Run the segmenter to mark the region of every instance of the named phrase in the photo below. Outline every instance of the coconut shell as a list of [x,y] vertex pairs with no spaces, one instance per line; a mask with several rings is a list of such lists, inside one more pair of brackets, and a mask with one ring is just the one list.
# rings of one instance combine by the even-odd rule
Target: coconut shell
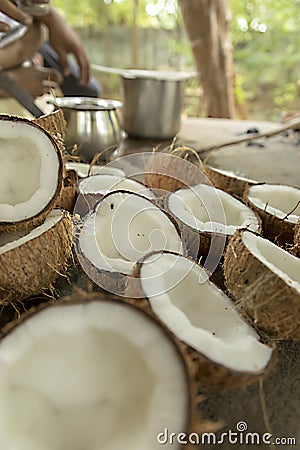
[[247,317],[267,335],[271,338],[296,340],[300,340],[300,294],[294,287],[290,286],[286,283],[267,267],[255,256],[251,253],[242,240],[243,231],[238,230],[231,239],[227,248],[224,261],[224,270],[226,286],[237,300],[236,304],[241,313]]
[[116,295],[122,296],[126,290],[128,282],[128,276],[122,273],[116,272],[111,272],[104,270],[102,270],[93,265],[93,263],[86,258],[83,253],[77,253],[77,257],[79,262],[81,266],[84,271],[93,282],[97,284],[100,288],[109,293]]
[[297,256],[300,257],[300,223],[299,221],[295,227],[294,240],[294,249],[293,253]]
[[206,177],[197,166],[177,156],[167,153],[157,152],[153,152],[145,165],[145,182],[146,186],[154,190],[158,194],[166,192],[164,191],[172,192],[181,188],[185,188],[188,186],[203,183],[207,183],[207,179]]
[[[246,372],[240,372],[226,367],[211,360],[178,338],[174,333],[169,330],[152,309],[148,298],[146,297],[139,280],[143,259],[134,268],[132,275],[137,279],[129,284],[126,291],[127,297],[127,301],[145,310],[159,321],[174,337],[180,344],[182,350],[187,356],[193,360],[194,372],[195,379],[199,385],[202,392],[217,391],[221,392],[237,388],[241,388],[265,378],[269,375],[275,366],[276,359],[273,355],[267,367],[263,371],[254,373]],[[275,344],[271,345],[275,350]]]
[[48,289],[58,278],[62,274],[66,271],[71,251],[73,239],[72,234],[72,222],[69,214],[65,213],[62,219],[49,229],[42,234],[19,246],[0,255],[0,304],[13,303],[23,300],[31,296],[39,294]]
[[223,190],[228,193],[239,198],[242,198],[245,190],[250,186],[254,185],[256,183],[237,177],[227,175],[216,170],[212,167],[206,165],[202,163],[201,169],[207,176],[214,186],[219,189]]
[[78,181],[78,177],[77,173],[73,170],[68,170],[64,179],[63,180],[63,185],[62,189],[61,194],[55,206],[55,207],[69,211],[71,213],[73,213],[77,197],[77,191],[76,189]]
[[58,109],[53,112],[38,118],[33,119],[32,121],[44,129],[51,134],[56,141],[61,151],[64,152],[65,148],[64,142],[66,133],[66,125],[67,125],[63,111],[60,109]]
[[263,236],[280,246],[284,246],[292,244],[294,240],[295,224],[287,220],[282,219],[273,214],[272,214],[265,210],[263,210],[254,205],[249,198],[249,190],[250,186],[248,186],[244,193],[244,200],[247,205],[261,218],[262,224],[262,232]]
[[[187,434],[193,433],[214,432],[221,428],[221,423],[213,422],[204,419],[200,416],[198,406],[199,401],[198,396],[198,392],[199,386],[195,379],[196,368],[196,364],[194,360],[180,341],[169,332],[163,324],[148,311],[143,308],[139,308],[127,301],[126,299],[101,293],[88,293],[78,290],[70,296],[61,298],[55,303],[45,303],[32,308],[4,327],[0,332],[0,339],[4,338],[15,330],[20,325],[35,314],[48,308],[58,308],[67,304],[72,305],[81,304],[93,301],[102,301],[122,304],[127,307],[133,308],[145,316],[151,321],[156,323],[161,329],[165,335],[172,343],[185,372],[187,381],[188,397],[187,417],[186,430],[181,430]],[[182,446],[182,449],[192,450],[195,447],[190,444]]]
[[49,213],[55,206],[61,193],[63,180],[63,162],[62,155],[61,151],[52,135],[45,130],[40,126],[31,120],[20,117],[11,116],[5,115],[0,115],[0,120],[4,120],[12,122],[20,122],[25,123],[29,126],[35,127],[44,132],[50,140],[56,153],[58,160],[59,167],[58,174],[58,178],[55,192],[50,201],[46,204],[42,210],[38,212],[35,216],[27,218],[17,222],[0,222],[0,233],[9,231],[14,233],[20,230],[31,230],[41,225]]

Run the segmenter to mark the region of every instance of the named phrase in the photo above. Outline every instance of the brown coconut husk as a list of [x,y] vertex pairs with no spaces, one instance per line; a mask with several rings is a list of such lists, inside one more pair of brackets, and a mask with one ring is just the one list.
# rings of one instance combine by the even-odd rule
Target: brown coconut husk
[[294,239],[294,243],[293,252],[296,256],[300,257],[300,220],[295,227]]
[[257,184],[251,180],[247,180],[237,176],[231,176],[220,172],[216,169],[203,163],[201,165],[201,169],[207,176],[215,187],[241,199],[243,198],[244,191],[250,186]]
[[0,115],[0,120],[4,120],[8,121],[25,123],[29,126],[35,127],[44,132],[50,140],[57,155],[58,159],[59,167],[58,178],[55,192],[53,196],[50,201],[46,204],[42,210],[38,212],[35,216],[24,219],[17,222],[0,222],[0,232],[4,232],[8,231],[12,232],[16,232],[20,230],[30,230],[40,225],[45,219],[49,213],[55,206],[61,193],[62,186],[63,180],[63,163],[62,154],[55,140],[50,133],[37,124],[31,120],[20,117],[4,115]]
[[[285,219],[280,218],[273,214],[254,205],[249,198],[249,190],[251,186],[248,186],[245,190],[243,197],[244,201],[261,219],[262,223],[262,232],[263,236],[280,246],[285,246],[293,244],[294,240],[295,227],[295,223],[290,222],[287,218]],[[264,185],[266,183],[260,183],[260,185]]]
[[66,132],[66,127],[67,125],[64,114],[62,110],[58,108],[54,111],[46,115],[42,116],[38,118],[32,119],[32,123],[33,122],[41,127],[51,134],[57,143],[61,151],[64,152],[65,150],[65,144],[64,144]]
[[226,286],[237,300],[236,304],[241,313],[254,323],[258,327],[269,337],[273,339],[279,339],[300,340],[300,294],[291,286],[290,286],[277,276],[249,251],[242,239],[243,231],[239,229],[231,239],[227,248],[224,261],[224,270]]
[[[27,320],[36,314],[48,308],[57,308],[67,305],[78,305],[94,301],[114,303],[118,303],[130,308],[133,308],[145,317],[152,322],[157,324],[161,329],[166,337],[171,341],[175,351],[184,368],[187,382],[187,386],[188,406],[186,415],[187,419],[186,424],[186,429],[181,431],[188,435],[192,433],[214,432],[220,429],[223,423],[203,419],[200,415],[198,405],[202,399],[198,397],[199,386],[195,375],[197,371],[197,364],[194,359],[183,344],[168,330],[160,320],[154,317],[152,313],[143,308],[139,308],[122,298],[102,293],[88,293],[81,290],[76,290],[72,295],[61,298],[55,303],[45,303],[32,308],[24,313],[17,319],[6,325],[0,332],[0,340],[12,333]],[[195,447],[191,444],[181,446],[184,449],[192,450]]]
[[164,151],[153,151],[145,166],[145,182],[146,186],[154,190],[159,195],[164,192],[172,192],[178,189],[185,188],[191,185],[196,185],[202,183],[207,183],[207,178],[197,165],[193,164],[187,160],[189,155],[195,156],[200,167],[200,158],[196,152],[188,147],[179,147],[174,149],[172,145]]
[[55,207],[63,209],[73,213],[73,212],[77,197],[77,191],[76,189],[78,181],[78,177],[77,173],[73,170],[67,170],[65,178],[63,180],[63,185],[62,189],[61,194],[55,206]]
[[[208,392],[213,391],[224,392],[232,389],[243,388],[262,379],[267,378],[274,369],[276,365],[277,357],[273,355],[267,367],[262,371],[254,373],[246,372],[240,372],[226,367],[211,360],[178,338],[174,333],[169,331],[180,344],[182,351],[192,359],[194,364],[194,376],[202,391]],[[137,306],[145,310],[159,321],[166,328],[166,326],[154,312],[151,307],[150,302],[143,290],[139,279],[141,269],[143,262],[149,255],[137,263],[132,273],[132,281],[128,286],[126,292],[128,302]],[[275,343],[270,344],[270,346],[275,350]],[[156,254],[161,252],[154,252],[152,254]]]
[[40,294],[44,291],[50,288],[53,283],[58,279],[60,275],[65,273],[68,265],[68,260],[71,254],[73,238],[72,233],[72,222],[69,214],[65,213],[62,219],[48,230],[42,234],[19,246],[0,255],[0,304],[15,303],[34,295]]

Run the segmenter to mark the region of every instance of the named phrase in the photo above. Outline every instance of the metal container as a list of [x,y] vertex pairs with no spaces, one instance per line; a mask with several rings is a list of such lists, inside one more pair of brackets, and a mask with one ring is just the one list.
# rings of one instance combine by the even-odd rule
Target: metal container
[[174,72],[138,71],[131,70],[122,74],[121,76],[123,92],[123,127],[129,136],[140,138],[155,138],[164,139],[172,137],[178,133],[180,128],[184,97],[184,82],[190,75]]
[[106,150],[100,160],[105,161],[112,159],[112,154],[115,153],[122,139],[122,131],[119,118],[118,110],[122,107],[122,103],[118,101],[95,98],[81,97],[65,97],[61,98],[57,98],[51,102],[63,110],[67,122],[66,135],[66,144],[68,151],[72,150],[75,143],[78,148],[78,153],[83,161],[91,162],[95,154]]

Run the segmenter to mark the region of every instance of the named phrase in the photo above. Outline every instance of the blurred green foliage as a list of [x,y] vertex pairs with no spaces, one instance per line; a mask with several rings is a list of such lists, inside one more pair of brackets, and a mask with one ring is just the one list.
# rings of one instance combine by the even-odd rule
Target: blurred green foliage
[[[235,88],[237,103],[241,104],[245,102],[261,102],[267,104],[269,109],[277,114],[284,109],[289,109],[297,107],[299,84],[300,57],[299,53],[300,43],[299,17],[300,13],[300,0],[228,0],[232,14],[231,27],[231,33],[236,76],[236,84]],[[73,27],[94,30],[104,30],[112,26],[132,25],[134,0],[75,0],[53,0],[54,4]],[[138,0],[137,26],[144,28],[160,28],[177,30],[177,36],[167,50],[176,58],[177,54],[185,55],[185,61],[192,66],[193,60],[188,40],[185,35],[179,6],[176,0]],[[270,116],[270,111],[265,113]]]

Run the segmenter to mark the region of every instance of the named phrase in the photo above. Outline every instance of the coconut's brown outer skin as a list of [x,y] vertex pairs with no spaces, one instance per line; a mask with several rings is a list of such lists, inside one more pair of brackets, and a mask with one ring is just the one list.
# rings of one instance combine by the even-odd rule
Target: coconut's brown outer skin
[[67,125],[64,114],[62,110],[58,108],[58,109],[49,114],[33,119],[32,122],[33,122],[41,127],[51,134],[57,143],[61,151],[64,152],[65,148],[64,142],[66,133],[66,125]]
[[292,287],[287,285],[282,279],[278,277],[247,249],[242,240],[243,231],[238,230],[228,244],[224,260],[224,272],[226,285],[229,290],[237,300],[237,306],[241,313],[252,320],[252,322],[271,338],[291,340],[300,340],[300,294]]
[[[175,156],[170,153],[157,152],[153,152],[153,154],[148,161],[145,167],[145,182],[146,186],[154,190],[158,196],[167,191],[170,192],[193,185],[207,182],[206,176],[201,171],[201,170],[191,163],[188,164],[184,159]],[[182,166],[180,163],[182,160]]]
[[[286,220],[281,219],[274,215],[254,205],[249,198],[250,190],[251,185],[245,189],[244,196],[244,200],[247,205],[261,218],[262,224],[262,232],[263,236],[280,246],[284,246],[288,245],[293,244],[295,228],[295,224],[290,222]],[[261,183],[262,186],[266,183]]]
[[16,232],[19,230],[25,230],[29,231],[43,223],[50,211],[54,208],[57,201],[61,193],[63,180],[63,173],[64,167],[63,163],[62,154],[55,140],[50,133],[31,120],[25,118],[5,115],[0,115],[0,120],[3,120],[13,122],[21,122],[37,128],[45,133],[50,140],[57,155],[59,168],[58,169],[58,176],[56,188],[55,192],[52,198],[39,213],[32,217],[18,221],[12,222],[8,222],[0,221],[0,232]]
[[68,260],[71,254],[73,240],[72,223],[69,213],[65,213],[62,219],[49,230],[37,237],[12,250],[0,255],[0,304],[11,303],[15,303],[23,300],[31,296],[39,294],[46,290],[58,279],[59,275],[65,272],[68,264]]
[[63,209],[73,213],[77,197],[77,192],[76,188],[78,181],[78,177],[77,173],[73,170],[67,170],[65,178],[63,180],[63,185],[62,190],[55,207]]
[[[170,329],[169,331],[180,344],[182,349],[194,362],[194,368],[195,378],[202,392],[205,391],[207,392],[214,391],[222,392],[238,388],[242,388],[259,380],[267,378],[276,365],[277,356],[275,344],[272,342],[273,353],[272,357],[266,368],[262,371],[254,373],[246,372],[240,372],[226,367],[220,364],[214,362],[178,338]],[[162,323],[159,317],[154,312],[151,307],[150,302],[143,290],[139,278],[143,260],[148,259],[145,257],[142,261],[136,264],[132,273],[132,276],[137,278],[137,282],[128,285],[126,292],[128,295],[127,301],[146,310],[155,318]],[[158,251],[151,254],[159,253]],[[165,252],[171,254],[173,252]]]
[[[209,420],[205,420],[200,416],[198,406],[199,402],[198,395],[199,386],[196,380],[197,364],[186,348],[165,326],[161,321],[152,314],[147,308],[139,307],[126,299],[104,293],[88,293],[81,290],[77,290],[70,296],[63,297],[57,302],[53,304],[48,303],[44,303],[25,312],[20,317],[6,325],[0,332],[0,341],[14,331],[20,325],[37,313],[50,307],[60,307],[69,304],[71,305],[82,304],[93,301],[102,301],[117,302],[140,311],[140,313],[147,316],[149,320],[156,322],[160,327],[167,338],[172,342],[184,368],[184,371],[186,375],[187,385],[188,406],[186,430],[181,430],[187,434],[193,433],[215,432],[224,424],[220,422],[212,422]],[[186,449],[190,450],[194,450],[194,444],[182,445],[182,450]]]
[[215,187],[225,191],[226,192],[241,199],[242,200],[245,189],[256,184],[249,181],[242,180],[238,178],[232,176],[228,176],[219,172],[212,167],[202,164],[202,170],[207,176]]
[[295,227],[294,240],[293,254],[299,257],[300,257],[300,220]]
[[92,262],[87,259],[84,255],[77,252],[77,258],[82,268],[91,280],[95,283],[102,289],[107,292],[112,294],[122,296],[126,290],[128,281],[128,276],[122,273],[116,272],[111,272],[97,268]]

